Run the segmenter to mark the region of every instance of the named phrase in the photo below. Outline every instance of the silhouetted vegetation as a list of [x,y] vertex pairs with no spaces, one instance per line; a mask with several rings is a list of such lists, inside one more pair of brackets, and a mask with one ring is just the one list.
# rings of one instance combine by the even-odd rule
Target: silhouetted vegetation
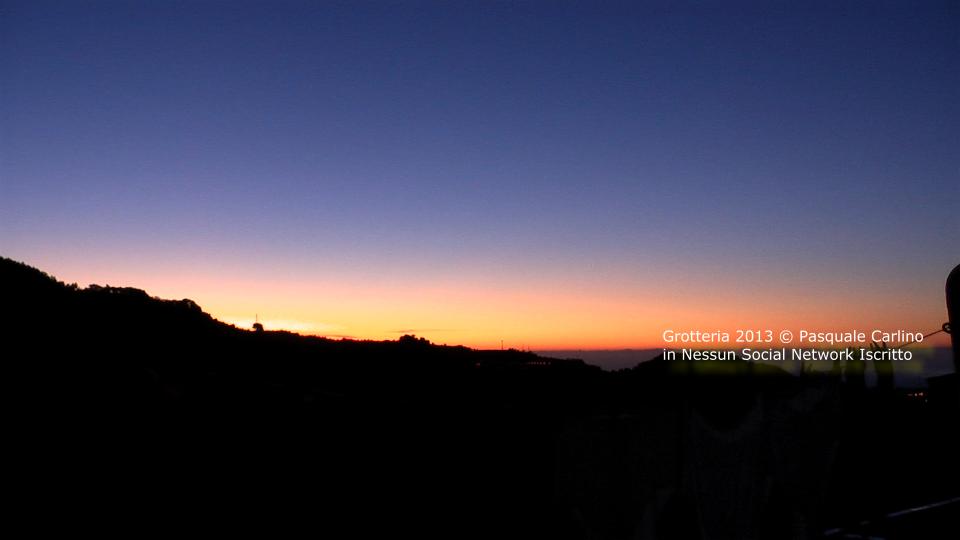
[[66,285],[22,263],[0,258],[7,373],[12,387],[17,438],[25,446],[23,502],[47,517],[137,534],[162,528],[216,531],[292,528],[327,537],[715,538],[817,538],[827,526],[842,525],[956,494],[956,461],[923,462],[928,448],[957,453],[942,424],[957,417],[894,394],[884,365],[878,392],[864,387],[862,366],[844,366],[845,378],[829,371],[793,376],[771,366],[739,361],[720,363],[703,373],[695,364],[652,360],[628,370],[606,372],[577,360],[556,360],[521,351],[481,351],[435,344],[408,334],[395,341],[334,340],[279,331],[241,329],[216,321],[191,300],[160,300],[134,288]]

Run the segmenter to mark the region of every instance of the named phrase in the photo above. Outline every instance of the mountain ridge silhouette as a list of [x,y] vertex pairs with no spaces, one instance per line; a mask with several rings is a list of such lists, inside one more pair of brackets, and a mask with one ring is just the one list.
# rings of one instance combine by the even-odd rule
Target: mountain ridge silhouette
[[160,332],[169,340],[176,341],[185,338],[261,340],[276,344],[298,342],[302,346],[315,346],[320,353],[334,349],[343,351],[353,347],[359,355],[373,351],[386,352],[416,348],[422,353],[428,350],[435,355],[446,355],[462,362],[467,356],[490,365],[500,359],[505,365],[560,366],[593,369],[581,360],[542,357],[530,352],[509,349],[505,351],[480,351],[461,346],[436,345],[414,335],[406,334],[395,340],[330,339],[322,336],[302,335],[292,331],[267,329],[261,334],[215,319],[191,299],[172,300],[156,297],[139,288],[92,284],[85,288],[65,283],[38,269],[11,259],[0,256],[0,286],[7,303],[5,327],[28,332],[37,320],[54,317],[63,324],[54,330],[71,335],[83,335],[113,333],[120,329],[141,338]]
[[[746,518],[736,526],[758,538],[790,537],[800,527],[805,538],[819,538],[825,523],[860,523],[865,516],[952,495],[956,470],[919,460],[921,448],[957,448],[944,426],[956,415],[862,385],[862,369],[791,375],[773,366],[741,361],[702,364],[655,359],[611,373],[577,360],[556,360],[521,351],[487,351],[435,344],[408,334],[395,341],[335,340],[283,331],[251,331],[217,321],[191,300],[162,300],[137,288],[66,284],[33,267],[0,256],[0,287],[5,379],[11,392],[14,486],[18,507],[40,530],[55,525],[125,534],[193,531],[280,534],[307,531],[337,538],[408,535],[420,538],[696,538],[728,530],[723,517],[738,512]],[[920,472],[894,469],[876,447],[923,465]],[[728,486],[738,486],[750,497],[726,498]],[[697,530],[693,521],[706,512],[715,520]]]

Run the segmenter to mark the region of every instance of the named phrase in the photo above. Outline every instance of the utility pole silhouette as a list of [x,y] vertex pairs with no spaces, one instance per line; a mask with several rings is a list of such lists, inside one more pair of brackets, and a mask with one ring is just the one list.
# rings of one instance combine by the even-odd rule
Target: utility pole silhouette
[[960,373],[960,336],[957,332],[958,325],[960,325],[960,263],[949,273],[946,283],[945,288],[948,317],[948,323],[944,325],[943,330],[950,334],[951,338],[955,372]]

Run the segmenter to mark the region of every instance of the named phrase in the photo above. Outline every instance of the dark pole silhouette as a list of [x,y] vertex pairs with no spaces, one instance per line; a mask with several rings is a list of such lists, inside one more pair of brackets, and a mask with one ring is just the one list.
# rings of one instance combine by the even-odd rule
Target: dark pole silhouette
[[955,372],[960,373],[960,336],[958,336],[956,330],[958,321],[960,321],[960,263],[950,273],[947,279],[945,288],[948,317],[948,327],[944,328],[951,336]]

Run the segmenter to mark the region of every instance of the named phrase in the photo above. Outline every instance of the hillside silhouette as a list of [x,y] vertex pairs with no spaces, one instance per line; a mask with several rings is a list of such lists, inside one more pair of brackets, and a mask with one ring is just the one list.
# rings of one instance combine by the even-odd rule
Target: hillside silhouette
[[[923,462],[923,447],[957,452],[945,428],[957,415],[903,400],[887,387],[867,389],[859,366],[797,377],[767,365],[736,361],[709,368],[657,359],[626,370],[607,372],[578,360],[556,360],[521,351],[482,351],[434,344],[411,335],[392,341],[334,340],[279,331],[241,329],[216,320],[190,300],[161,300],[135,288],[69,285],[25,264],[0,257],[5,359],[14,393],[15,439],[23,451],[16,468],[24,480],[18,497],[26,510],[75,524],[132,534],[162,530],[304,532],[339,538],[377,536],[531,538],[821,538],[828,526],[844,527],[912,505],[956,495],[956,462]],[[932,518],[907,528],[914,539],[942,523]],[[902,520],[882,523],[888,535],[904,526]]]

